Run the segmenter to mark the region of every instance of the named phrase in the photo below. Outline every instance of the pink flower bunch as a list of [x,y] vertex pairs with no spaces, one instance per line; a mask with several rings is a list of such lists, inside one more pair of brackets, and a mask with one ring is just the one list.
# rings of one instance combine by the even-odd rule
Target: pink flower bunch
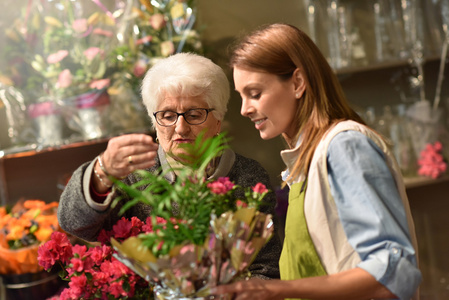
[[51,54],[47,57],[47,63],[51,64],[55,64],[61,62],[67,55],[68,57],[69,52],[66,50],[60,50],[56,52]]
[[99,56],[99,57],[103,59],[104,57],[104,50],[101,49],[97,47],[89,47],[88,49],[84,50],[83,54],[89,61],[93,60],[98,54]]
[[262,194],[268,192],[268,190],[265,185],[259,182],[260,183],[257,183],[253,188],[252,186],[252,191],[257,194]]
[[117,222],[110,231],[102,230],[98,238],[101,244],[100,246],[90,247],[83,245],[72,245],[69,240],[66,234],[59,232],[54,232],[49,241],[39,247],[38,254],[38,262],[45,270],[49,270],[58,263],[65,271],[61,277],[69,281],[68,288],[64,289],[59,296],[59,300],[86,299],[109,299],[113,298],[122,299],[148,299],[151,292],[148,283],[126,266],[113,257],[114,251],[110,244],[110,238],[113,237],[120,241],[122,241],[129,237],[138,235],[139,233],[152,231],[151,218],[147,219],[146,223],[142,222],[136,216],[129,219],[123,218]]
[[427,144],[424,150],[421,151],[420,156],[418,160],[418,165],[420,166],[418,172],[419,175],[430,177],[434,179],[438,177],[447,170],[447,164],[444,159],[441,153],[442,149],[442,144],[438,141],[433,144]]
[[111,75],[116,68],[112,53],[117,45],[113,34],[117,31],[117,26],[112,18],[101,11],[95,11],[88,16],[76,18],[70,17],[74,11],[79,9],[78,6],[69,1],[63,5],[68,15],[67,19],[62,20],[51,15],[53,4],[47,4],[48,8],[42,16],[45,26],[40,29],[41,39],[44,46],[41,53],[34,53],[31,57],[35,58],[29,63],[38,76],[34,80],[39,79],[38,85],[42,85],[44,94],[57,99],[65,99],[85,93],[93,89],[101,90],[109,87]]
[[57,263],[60,262],[64,264],[69,263],[70,259],[73,254],[72,250],[72,246],[68,238],[65,234],[58,231],[54,231],[51,236],[51,239],[44,244],[45,246],[38,247],[38,262],[45,270],[49,269]]
[[[264,184],[259,182],[254,186],[249,188],[243,189],[245,199],[236,201],[236,208],[244,208],[249,206],[253,206],[257,207],[260,202],[263,198],[269,191]],[[208,183],[207,186],[213,193],[220,196],[225,197],[229,196],[230,193],[241,188],[241,187],[235,184],[227,177],[220,177],[215,181]]]
[[220,195],[226,194],[230,191],[235,187],[234,183],[230,181],[228,177],[220,177],[215,181],[207,184],[207,187],[214,193]]

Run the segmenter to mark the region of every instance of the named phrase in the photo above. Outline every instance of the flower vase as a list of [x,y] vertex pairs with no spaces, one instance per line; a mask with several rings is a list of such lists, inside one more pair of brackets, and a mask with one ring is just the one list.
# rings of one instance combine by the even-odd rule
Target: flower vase
[[0,295],[2,295],[1,299],[8,300],[25,299],[44,300],[56,295],[65,283],[59,276],[58,273],[60,269],[56,268],[50,272],[48,272],[43,270],[35,273],[13,274],[0,274],[0,289],[1,287]]
[[53,101],[46,101],[32,104],[28,107],[28,112],[36,127],[36,137],[37,141],[40,145],[49,146],[60,145],[63,141],[63,120],[59,109]]
[[77,110],[77,114],[79,118],[79,129],[81,133],[83,138],[86,140],[94,139],[106,136],[108,133],[107,127],[105,123],[105,119],[104,115],[105,109],[109,106],[110,102],[109,94],[105,91],[93,91],[81,95],[76,98]]

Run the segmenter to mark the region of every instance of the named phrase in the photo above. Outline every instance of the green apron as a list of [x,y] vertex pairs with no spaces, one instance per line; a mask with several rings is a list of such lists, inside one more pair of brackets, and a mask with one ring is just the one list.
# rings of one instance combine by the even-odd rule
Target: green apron
[[316,276],[321,276],[327,274],[321,262],[307,228],[304,210],[305,186],[305,182],[292,184],[289,194],[289,201],[286,219],[285,230],[285,236],[282,253],[279,261],[280,269],[280,275],[282,280],[290,280]]

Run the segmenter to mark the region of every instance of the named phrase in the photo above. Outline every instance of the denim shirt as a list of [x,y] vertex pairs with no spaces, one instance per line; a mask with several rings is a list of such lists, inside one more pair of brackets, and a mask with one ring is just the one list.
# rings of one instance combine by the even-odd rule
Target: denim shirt
[[[421,273],[417,267],[416,252],[412,244],[404,208],[400,195],[391,171],[385,161],[385,153],[369,138],[359,131],[349,130],[338,133],[331,141],[327,149],[327,176],[332,196],[335,202],[341,223],[349,243],[359,255],[361,262],[356,266],[364,269],[401,299],[409,299],[410,287],[417,288],[422,279]],[[282,175],[284,181],[289,174],[289,170],[285,170]]]

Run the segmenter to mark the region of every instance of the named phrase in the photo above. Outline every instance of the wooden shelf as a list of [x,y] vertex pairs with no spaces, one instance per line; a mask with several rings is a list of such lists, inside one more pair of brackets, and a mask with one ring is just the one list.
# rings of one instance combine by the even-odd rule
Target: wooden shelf
[[[342,68],[335,70],[335,73],[339,76],[349,75],[358,73],[375,71],[393,68],[404,67],[411,64],[410,59],[397,59],[399,60],[394,60],[382,62],[373,63],[363,66],[353,66]],[[424,63],[429,62],[437,61],[441,58],[437,56],[432,56],[424,58]]]
[[409,189],[427,186],[447,182],[449,182],[449,175],[442,175],[444,176],[434,179],[426,177],[414,177],[404,178],[404,182],[407,189]]
[[32,145],[0,151],[0,205],[12,205],[21,198],[30,199],[40,199],[47,202],[58,201],[66,180],[70,177],[74,170],[79,167],[82,163],[92,160],[100,153],[106,149],[109,138],[100,139],[78,142],[52,147],[39,148]]
[[24,146],[18,147],[9,148],[9,149],[0,150],[0,159],[16,158],[23,157],[31,156],[48,152],[63,150],[65,149],[78,148],[96,144],[101,143],[107,142],[110,138],[102,138],[98,139],[91,140],[74,142],[69,144],[63,144],[55,146],[41,147],[37,146],[36,144],[32,144]]

